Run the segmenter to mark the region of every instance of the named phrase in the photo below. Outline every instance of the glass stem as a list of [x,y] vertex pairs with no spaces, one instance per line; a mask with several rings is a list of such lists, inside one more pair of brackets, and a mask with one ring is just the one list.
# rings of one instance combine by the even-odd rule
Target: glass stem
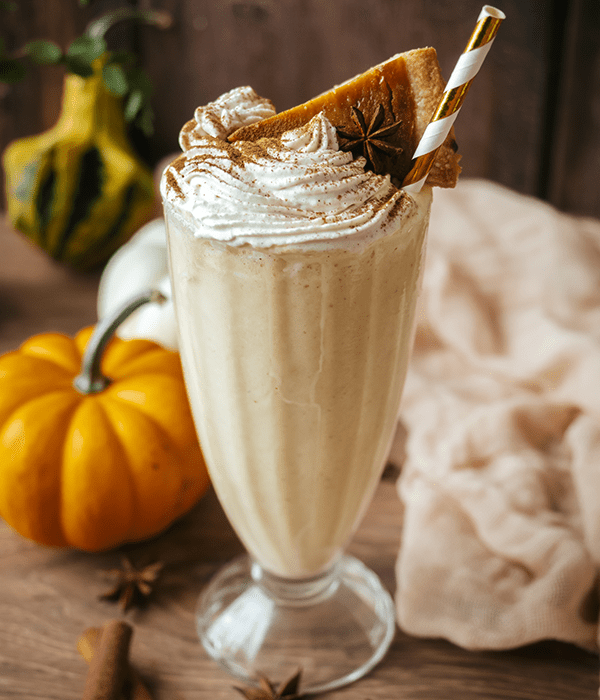
[[332,595],[337,588],[338,581],[337,572],[337,561],[324,571],[312,577],[299,579],[291,579],[275,575],[267,571],[254,561],[251,567],[251,575],[253,580],[274,599],[281,604],[294,605],[311,605]]

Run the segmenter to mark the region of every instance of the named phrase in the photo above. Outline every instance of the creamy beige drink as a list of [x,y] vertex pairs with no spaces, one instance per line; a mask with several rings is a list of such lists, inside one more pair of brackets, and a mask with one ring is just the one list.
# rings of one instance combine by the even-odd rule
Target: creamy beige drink
[[353,533],[379,480],[394,430],[407,365],[431,199],[430,187],[413,197],[396,188],[388,177],[365,171],[363,161],[339,150],[335,129],[322,114],[279,139],[228,143],[225,138],[234,128],[273,112],[270,104],[247,89],[231,92],[196,113],[195,126],[182,131],[184,154],[168,168],[162,180],[182,361],[197,429],[216,492],[230,520],[249,552],[269,572],[298,579],[320,573],[332,563]]

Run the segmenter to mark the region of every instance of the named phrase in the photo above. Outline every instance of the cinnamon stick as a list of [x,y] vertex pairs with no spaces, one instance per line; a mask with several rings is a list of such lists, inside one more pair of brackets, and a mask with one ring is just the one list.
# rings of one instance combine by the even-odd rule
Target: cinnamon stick
[[77,642],[77,649],[86,662],[90,663],[98,645],[102,634],[102,629],[97,627],[90,628],[87,628]]
[[133,631],[131,625],[121,620],[111,620],[104,626],[97,649],[91,659],[83,694],[82,700],[119,700],[124,688],[128,669],[128,656],[131,637]]
[[[123,691],[119,697],[119,700],[153,700],[139,673],[130,665],[128,665],[125,687],[127,692]],[[90,663],[95,654],[102,635],[102,628],[92,627],[86,629],[77,642],[77,648],[82,657],[89,663]]]

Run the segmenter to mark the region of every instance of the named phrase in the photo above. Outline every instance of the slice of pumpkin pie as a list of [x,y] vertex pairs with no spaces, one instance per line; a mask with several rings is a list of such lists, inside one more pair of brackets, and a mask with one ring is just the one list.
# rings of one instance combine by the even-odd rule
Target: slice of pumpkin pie
[[[279,137],[284,132],[301,126],[322,111],[336,129],[341,149],[366,157],[366,167],[378,173],[388,173],[400,184],[409,171],[413,154],[437,106],[445,86],[435,50],[431,48],[422,48],[399,54],[305,103],[235,131],[227,138],[231,141],[241,140],[255,141],[261,138]],[[426,181],[430,186],[455,187],[461,169],[459,165],[460,158],[452,129],[441,148]]]

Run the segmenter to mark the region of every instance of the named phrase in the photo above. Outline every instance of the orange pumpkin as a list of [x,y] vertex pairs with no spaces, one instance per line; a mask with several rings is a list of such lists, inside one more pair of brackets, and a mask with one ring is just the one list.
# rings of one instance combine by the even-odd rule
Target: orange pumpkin
[[112,336],[116,327],[134,308],[157,297],[155,293],[134,299],[106,323],[80,331],[74,338],[52,332],[31,337],[17,350],[0,357],[0,514],[19,534],[45,545],[72,546],[89,551],[102,550],[155,535],[192,507],[208,487],[208,477],[197,439],[185,391],[178,353],[145,339],[123,340]]

